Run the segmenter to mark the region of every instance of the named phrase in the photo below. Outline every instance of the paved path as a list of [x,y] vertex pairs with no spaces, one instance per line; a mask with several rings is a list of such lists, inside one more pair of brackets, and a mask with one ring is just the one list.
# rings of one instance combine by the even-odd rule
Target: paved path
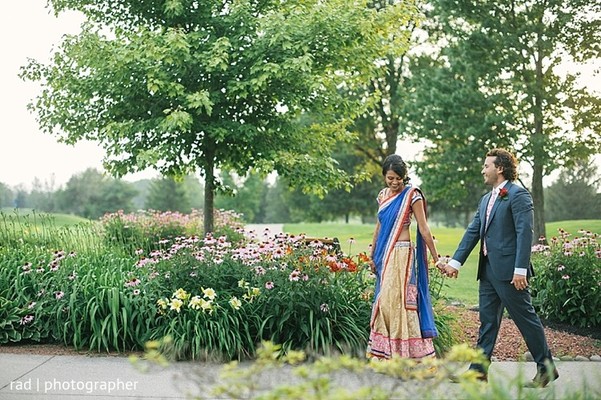
[[[0,353],[0,400],[51,399],[184,399],[194,395],[200,395],[205,399],[216,399],[210,391],[218,381],[222,365],[202,362],[177,362],[165,368],[154,366],[147,371],[140,371],[125,357],[75,355],[48,356],[39,355]],[[561,377],[545,389],[523,389],[536,393],[545,398],[563,399],[573,397],[575,389],[585,390],[590,398],[601,398],[601,362],[561,362],[557,363]],[[445,382],[437,385],[431,381],[404,382],[368,371],[360,375],[355,375],[345,372],[333,376],[333,383],[342,388],[353,390],[365,385],[376,385],[381,388],[391,388],[396,386],[402,390],[402,398],[424,398],[416,395],[416,390],[423,390],[423,385],[429,385],[428,398],[461,399],[467,396],[460,385]],[[488,387],[491,391],[497,385],[534,376],[535,368],[534,363],[494,362],[490,370],[491,381]],[[291,367],[284,367],[278,370],[273,370],[255,378],[255,382],[262,388],[272,388],[282,384],[296,384],[298,380],[291,372]],[[513,390],[510,398],[517,398],[518,394]]]
[[249,231],[253,231],[257,234],[259,239],[264,239],[271,238],[275,235],[283,232],[283,224],[249,224],[245,226],[245,230]]

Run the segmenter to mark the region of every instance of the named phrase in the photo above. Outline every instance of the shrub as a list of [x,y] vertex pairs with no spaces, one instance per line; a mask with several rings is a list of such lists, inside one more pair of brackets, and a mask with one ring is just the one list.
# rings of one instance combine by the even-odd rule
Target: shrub
[[[189,214],[184,214],[177,212],[162,212],[151,210],[143,210],[138,212],[126,214],[122,211],[105,214],[101,220],[103,228],[104,241],[107,245],[122,248],[131,254],[141,249],[147,253],[158,248],[169,247],[177,237],[200,236],[203,229],[203,219],[202,212],[195,210]],[[214,221],[215,230],[212,234],[219,235],[226,235],[232,240],[238,240],[242,238],[235,233],[242,225],[241,216],[233,211],[215,210]]]
[[567,323],[579,327],[594,327],[601,326],[601,271],[601,245],[598,241],[600,235],[584,230],[578,231],[582,236],[571,239],[569,233],[560,229],[558,237],[551,238],[549,245],[538,244],[533,247],[533,255],[532,260],[535,271],[535,275],[531,282],[534,304],[542,316],[551,320]]
[[226,358],[241,358],[254,355],[255,345],[263,339],[278,340],[284,345],[284,349],[303,349],[313,353],[328,353],[333,350],[359,353],[365,350],[370,309],[369,296],[365,295],[372,283],[366,279],[365,271],[322,244],[305,244],[302,238],[283,236],[261,242],[250,240],[235,247],[224,238],[207,237],[200,241],[193,238],[178,241],[170,250],[139,259],[140,268],[132,279],[156,295],[160,313],[158,327],[151,335],[155,340],[169,335],[172,354],[178,358],[195,358],[219,353]]

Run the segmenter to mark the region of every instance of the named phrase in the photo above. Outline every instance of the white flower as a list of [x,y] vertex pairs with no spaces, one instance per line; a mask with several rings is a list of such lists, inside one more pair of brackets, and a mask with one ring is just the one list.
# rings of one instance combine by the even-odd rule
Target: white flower
[[239,310],[242,305],[241,301],[236,297],[234,295],[229,301],[230,306],[235,310]]
[[204,297],[209,299],[210,300],[214,300],[217,295],[214,289],[210,288],[206,288],[208,289],[202,289],[204,296]]
[[183,301],[177,298],[173,298],[175,299],[171,299],[170,306],[170,310],[174,310],[179,313],[183,304]]

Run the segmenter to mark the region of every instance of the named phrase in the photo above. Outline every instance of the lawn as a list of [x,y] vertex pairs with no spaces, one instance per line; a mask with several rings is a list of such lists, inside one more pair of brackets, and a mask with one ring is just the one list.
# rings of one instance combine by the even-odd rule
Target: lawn
[[[366,224],[320,223],[304,223],[300,224],[284,224],[284,231],[293,234],[305,233],[309,236],[334,238],[338,237],[343,251],[352,255],[367,250],[372,238],[374,226]],[[444,294],[451,300],[460,302],[468,306],[472,306],[478,304],[478,288],[476,279],[477,265],[477,251],[474,250],[462,269],[457,280],[447,279]],[[436,240],[439,253],[443,255],[452,255],[464,232],[463,228],[454,228],[432,227],[431,229]],[[579,236],[578,230],[583,229],[592,231],[601,234],[601,220],[574,220],[570,221],[551,222],[546,225],[548,237],[555,236],[559,228],[563,229],[575,236]],[[355,243],[350,245],[350,238],[354,239]]]
[[71,214],[49,213],[41,212],[26,208],[21,209],[7,208],[0,208],[0,215],[5,219],[16,217],[19,217],[20,221],[34,225],[38,225],[50,222],[56,226],[69,226],[87,222],[90,220]]

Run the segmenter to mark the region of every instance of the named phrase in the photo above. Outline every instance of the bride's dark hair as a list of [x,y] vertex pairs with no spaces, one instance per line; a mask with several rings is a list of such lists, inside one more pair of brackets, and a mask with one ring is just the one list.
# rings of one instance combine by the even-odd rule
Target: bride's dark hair
[[394,154],[387,156],[383,163],[382,168],[382,175],[385,176],[388,171],[392,171],[399,175],[403,180],[404,184],[408,184],[410,180],[407,174],[407,165],[403,160],[401,156]]

